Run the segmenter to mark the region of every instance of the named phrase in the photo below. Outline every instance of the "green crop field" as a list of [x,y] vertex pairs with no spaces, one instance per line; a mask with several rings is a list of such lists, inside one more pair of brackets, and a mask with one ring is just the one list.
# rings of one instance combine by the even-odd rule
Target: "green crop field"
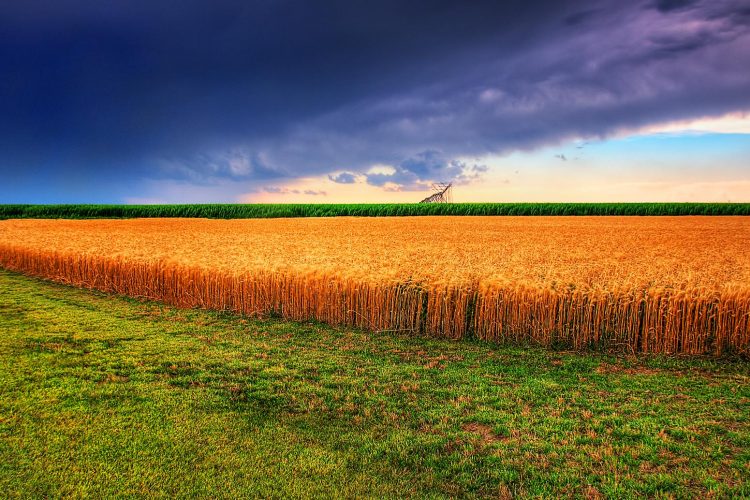
[[416,204],[199,204],[163,205],[0,205],[0,219],[17,218],[111,218],[166,217],[238,218],[323,217],[348,216],[417,216],[440,215],[477,216],[484,215],[519,216],[610,215],[627,215],[640,216],[663,215],[750,215],[750,203],[482,203]]
[[4,497],[116,496],[285,497],[336,496],[353,497],[447,497],[576,496],[588,498],[750,496],[750,363],[735,359],[620,357],[442,340],[332,328],[318,324],[249,319],[214,312],[178,309],[51,284],[0,270],[0,488]]

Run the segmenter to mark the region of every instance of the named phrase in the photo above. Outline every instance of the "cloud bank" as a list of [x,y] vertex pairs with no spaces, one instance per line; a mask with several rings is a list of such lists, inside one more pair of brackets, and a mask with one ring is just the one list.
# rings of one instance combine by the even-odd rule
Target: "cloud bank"
[[[336,183],[362,183],[409,191],[439,179],[462,182],[482,174],[483,166],[464,159],[538,148],[574,138],[602,138],[626,129],[750,110],[750,8],[745,1],[704,0],[456,2],[451,1],[379,2],[214,1],[149,2],[140,0],[116,4],[69,0],[29,0],[4,6],[0,24],[0,150],[1,198],[10,202],[36,195],[39,201],[60,201],[70,195],[89,202],[95,193],[136,196],[139,181],[163,180],[210,186],[227,180],[263,186],[309,176],[329,176]],[[391,165],[392,173],[367,173],[373,165]]]

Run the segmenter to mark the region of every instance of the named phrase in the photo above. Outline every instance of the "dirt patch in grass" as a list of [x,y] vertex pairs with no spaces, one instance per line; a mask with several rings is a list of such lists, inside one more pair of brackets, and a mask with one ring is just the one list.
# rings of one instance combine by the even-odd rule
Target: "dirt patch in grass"
[[499,436],[494,432],[490,426],[473,422],[462,425],[462,431],[478,435],[480,439],[480,443],[483,445],[490,445],[494,443],[506,441],[507,439]]

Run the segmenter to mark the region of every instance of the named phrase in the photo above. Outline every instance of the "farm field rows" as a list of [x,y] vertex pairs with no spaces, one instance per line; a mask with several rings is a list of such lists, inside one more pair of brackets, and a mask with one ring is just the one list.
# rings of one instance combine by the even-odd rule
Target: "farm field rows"
[[203,307],[251,314],[278,314],[289,319],[310,319],[377,330],[417,332],[452,338],[474,337],[493,341],[535,342],[544,345],[615,348],[629,351],[703,353],[747,352],[750,338],[750,217],[443,217],[217,220],[191,219],[67,220],[9,220],[0,222],[0,265],[6,268],[90,288],[165,301],[181,307]]

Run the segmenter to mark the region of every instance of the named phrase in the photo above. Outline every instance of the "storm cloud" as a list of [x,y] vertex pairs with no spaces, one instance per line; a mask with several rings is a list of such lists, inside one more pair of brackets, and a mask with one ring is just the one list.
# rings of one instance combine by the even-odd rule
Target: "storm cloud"
[[[460,159],[532,149],[575,138],[603,138],[622,130],[661,122],[711,116],[750,109],[750,7],[746,1],[593,1],[359,2],[173,1],[90,2],[82,0],[31,0],[4,5],[0,24],[0,134],[0,201],[116,201],[125,196],[136,196],[139,181],[163,179],[200,185],[227,181],[246,182],[251,189],[302,177],[330,175],[335,182],[363,182],[409,190],[438,179],[461,181],[482,174],[482,167]],[[392,173],[368,173],[373,165],[391,165]]]

